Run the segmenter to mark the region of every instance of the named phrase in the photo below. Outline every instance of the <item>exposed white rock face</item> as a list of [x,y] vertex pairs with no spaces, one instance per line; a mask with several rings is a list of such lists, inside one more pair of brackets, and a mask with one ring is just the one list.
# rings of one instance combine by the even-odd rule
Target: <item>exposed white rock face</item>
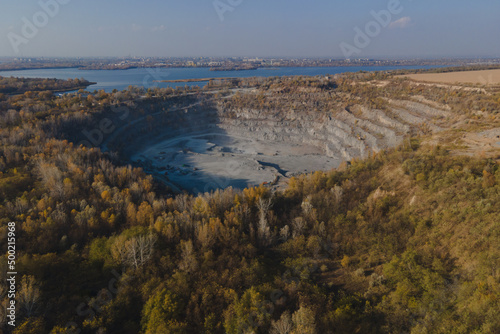
[[141,129],[147,122],[135,122],[133,133],[140,131],[142,135],[128,135],[133,141],[149,133],[148,143],[131,155],[131,159],[166,182],[176,186],[180,189],[188,189],[197,192],[230,186],[242,187],[267,182],[271,184],[283,184],[293,174],[336,168],[341,162],[358,157],[367,157],[371,152],[398,145],[408,133],[424,122],[433,132],[441,129],[431,122],[448,114],[444,105],[442,110],[420,102],[389,100],[389,107],[385,110],[375,110],[359,105],[329,113],[297,112],[292,110],[286,114],[252,109],[224,110],[220,107],[207,110],[199,107],[168,111],[152,123],[149,119],[150,132]]

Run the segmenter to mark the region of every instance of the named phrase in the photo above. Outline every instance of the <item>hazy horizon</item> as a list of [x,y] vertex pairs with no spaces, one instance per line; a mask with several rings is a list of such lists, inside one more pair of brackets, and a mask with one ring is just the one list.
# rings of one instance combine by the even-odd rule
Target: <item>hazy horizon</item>
[[0,31],[4,32],[0,40],[0,57],[258,57],[359,58],[488,58],[500,57],[500,44],[493,42],[500,29],[500,21],[496,18],[500,10],[500,3],[475,3],[463,0],[456,1],[444,0],[439,2],[402,0],[376,1],[361,0],[354,3],[318,0],[306,3],[298,0],[277,0],[270,3],[259,0],[193,0],[189,2],[152,0],[141,3],[124,3],[117,0],[79,2],[72,0],[43,0],[26,3],[12,0],[5,0],[0,17]]

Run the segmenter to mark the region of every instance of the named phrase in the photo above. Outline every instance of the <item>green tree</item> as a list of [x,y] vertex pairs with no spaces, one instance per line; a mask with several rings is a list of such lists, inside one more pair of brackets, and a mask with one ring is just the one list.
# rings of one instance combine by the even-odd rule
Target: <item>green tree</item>
[[253,333],[257,331],[257,329],[266,325],[270,319],[269,307],[268,302],[265,301],[261,293],[260,294],[254,286],[248,290],[227,309],[225,313],[225,320],[224,327],[227,334]]
[[149,298],[143,309],[142,323],[142,327],[145,334],[171,334],[186,333],[186,325],[179,321],[181,310],[179,302],[176,296],[165,288],[164,288]]

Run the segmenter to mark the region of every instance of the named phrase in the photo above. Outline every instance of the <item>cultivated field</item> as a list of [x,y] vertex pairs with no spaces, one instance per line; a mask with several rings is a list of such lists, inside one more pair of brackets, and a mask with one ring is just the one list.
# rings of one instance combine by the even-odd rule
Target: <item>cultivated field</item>
[[442,83],[467,83],[489,85],[500,84],[500,68],[495,70],[469,71],[456,72],[442,73],[436,73],[416,74],[401,76],[402,77],[407,77],[414,80],[419,81]]

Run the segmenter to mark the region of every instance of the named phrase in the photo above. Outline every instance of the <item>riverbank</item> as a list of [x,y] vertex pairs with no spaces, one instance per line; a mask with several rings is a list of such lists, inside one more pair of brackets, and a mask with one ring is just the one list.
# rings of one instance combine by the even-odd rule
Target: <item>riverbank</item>
[[213,77],[211,78],[196,78],[188,79],[168,80],[156,80],[153,82],[170,83],[197,82],[208,82],[212,80],[236,80],[239,78],[233,77],[226,78],[222,77]]

